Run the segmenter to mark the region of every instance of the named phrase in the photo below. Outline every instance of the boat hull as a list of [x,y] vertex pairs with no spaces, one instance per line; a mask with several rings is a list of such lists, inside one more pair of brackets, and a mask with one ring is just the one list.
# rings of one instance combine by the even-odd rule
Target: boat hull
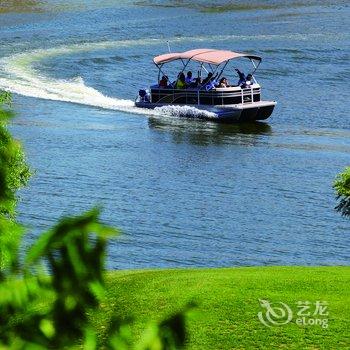
[[[244,122],[264,120],[270,117],[276,104],[276,101],[262,101],[251,103],[228,105],[195,105],[171,104],[173,105],[147,102],[135,102],[136,107],[152,109],[159,108],[161,112],[161,107],[179,107],[183,110],[176,114],[185,117],[192,117],[194,109],[199,111],[197,117],[201,119],[212,120],[219,122],[224,122],[228,123],[237,122]],[[189,106],[189,110],[185,108]]]

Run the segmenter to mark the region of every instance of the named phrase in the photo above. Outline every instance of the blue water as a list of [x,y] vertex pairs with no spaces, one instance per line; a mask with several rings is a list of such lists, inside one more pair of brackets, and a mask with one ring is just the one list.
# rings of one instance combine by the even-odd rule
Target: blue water
[[[98,204],[103,207],[102,217],[105,222],[119,227],[124,234],[109,245],[108,267],[115,268],[180,267],[255,265],[329,265],[349,263],[349,222],[333,210],[336,204],[332,183],[335,177],[350,161],[349,99],[347,86],[350,54],[350,8],[346,1],[296,3],[284,1],[265,1],[245,7],[232,9],[231,2],[215,1],[212,9],[207,2],[123,1],[50,1],[1,14],[0,87],[14,92],[17,116],[12,125],[13,132],[24,144],[30,164],[36,171],[28,187],[20,192],[19,219],[28,227],[27,243],[52,225],[63,215],[80,212]],[[167,39],[173,51],[205,47],[251,52],[264,57],[256,76],[263,88],[263,98],[277,100],[278,104],[271,118],[265,123],[249,125],[224,125],[179,117],[177,110],[152,112],[132,107],[138,89],[156,82],[157,71],[152,62],[153,56],[167,52]],[[229,79],[236,79],[231,68],[227,73]]]

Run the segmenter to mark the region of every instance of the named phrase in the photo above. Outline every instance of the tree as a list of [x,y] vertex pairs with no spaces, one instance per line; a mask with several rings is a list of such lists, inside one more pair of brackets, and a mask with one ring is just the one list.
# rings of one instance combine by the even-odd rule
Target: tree
[[[25,155],[19,142],[13,139],[7,128],[7,124],[13,114],[9,109],[12,103],[11,96],[8,92],[0,92],[0,278],[1,280],[4,268],[16,269],[18,261],[17,256],[20,238],[23,231],[21,227],[15,222],[15,212],[17,201],[17,197],[16,193],[18,189],[26,185],[30,177],[30,171],[25,159]],[[9,107],[6,110],[5,106]]]
[[337,176],[333,186],[335,188],[337,196],[337,199],[339,202],[335,209],[339,212],[344,216],[350,217],[350,167],[346,167],[344,171]]

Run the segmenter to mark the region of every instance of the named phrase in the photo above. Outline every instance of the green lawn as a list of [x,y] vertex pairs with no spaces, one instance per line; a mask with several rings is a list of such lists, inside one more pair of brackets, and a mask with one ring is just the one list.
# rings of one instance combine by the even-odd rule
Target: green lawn
[[[179,310],[190,301],[194,301],[199,305],[188,314],[187,321],[189,333],[188,348],[204,350],[235,349],[350,349],[349,333],[350,297],[350,267],[256,267],[250,268],[192,269],[109,272],[107,278],[108,301],[102,306],[102,310],[93,316],[94,322],[101,331],[101,339],[112,314],[125,318],[130,317],[134,318],[133,331],[138,338],[149,320],[160,320],[172,313]],[[294,314],[291,322],[283,325],[268,327],[262,324],[257,317],[258,312],[263,310],[259,303],[259,298],[275,302],[283,302],[289,305]],[[295,323],[298,301],[311,301],[311,311],[315,311],[315,301],[328,301],[328,316],[315,316],[320,319],[328,319],[328,328],[323,328],[319,325],[300,326]]]

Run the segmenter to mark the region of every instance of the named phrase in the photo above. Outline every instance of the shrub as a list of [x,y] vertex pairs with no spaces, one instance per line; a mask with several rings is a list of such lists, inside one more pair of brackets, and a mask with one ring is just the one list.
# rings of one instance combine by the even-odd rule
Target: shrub
[[335,181],[333,186],[336,190],[337,198],[339,202],[335,209],[345,216],[350,216],[350,167],[347,167],[343,172],[338,175]]
[[[15,191],[27,183],[30,173],[20,143],[13,139],[6,126],[13,113],[9,111],[0,107],[0,265],[0,349],[60,349],[77,347],[91,350],[99,348],[97,333],[89,321],[87,313],[96,310],[104,298],[105,287],[104,282],[104,267],[107,242],[109,238],[115,236],[119,231],[100,222],[98,209],[93,209],[79,216],[64,218],[49,231],[41,235],[25,254],[19,254],[24,229],[14,218],[17,199]],[[158,324],[151,324],[138,344],[132,339],[129,325],[115,320],[111,321],[106,345],[107,349],[144,349],[155,350],[181,348],[185,343],[186,337],[184,313],[181,312]],[[0,93],[0,102],[10,104],[11,100],[9,93]]]

